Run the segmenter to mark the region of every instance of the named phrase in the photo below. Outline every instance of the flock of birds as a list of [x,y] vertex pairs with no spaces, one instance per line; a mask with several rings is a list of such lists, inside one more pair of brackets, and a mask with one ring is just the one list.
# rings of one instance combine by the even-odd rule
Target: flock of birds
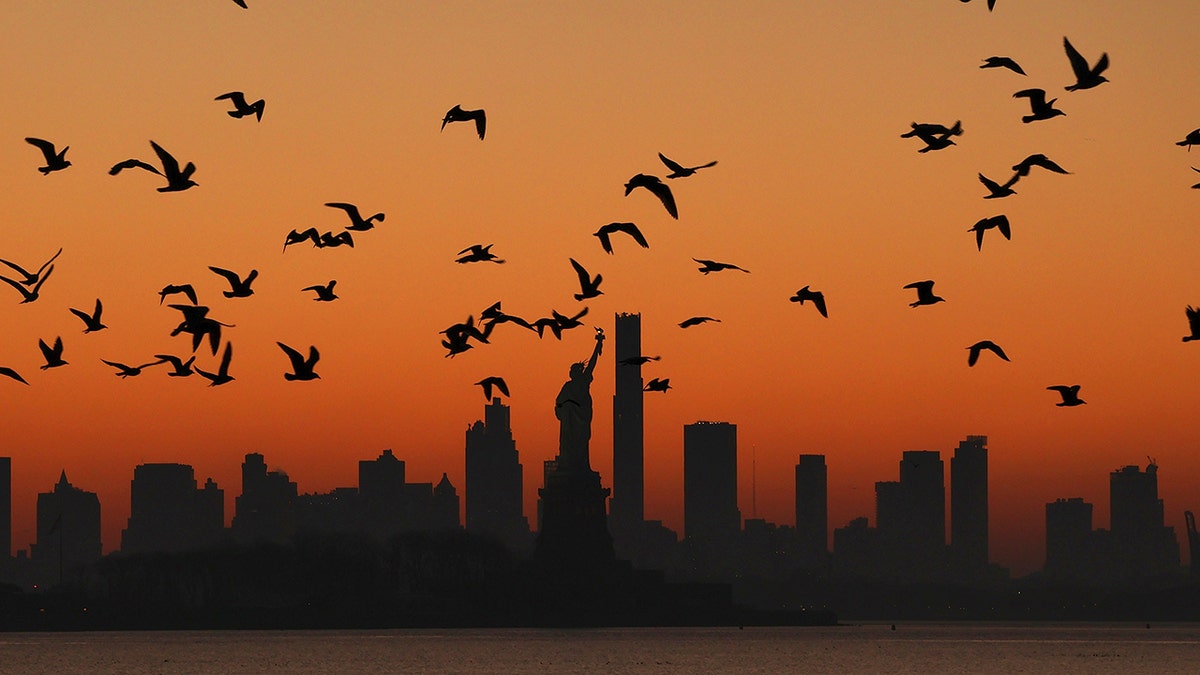
[[[146,368],[168,365],[171,378],[198,374],[215,386],[231,382],[232,345],[221,329],[234,327],[209,316],[210,307],[200,304],[192,284],[170,284],[159,290],[160,306],[168,296],[182,295],[190,302],[167,305],[181,314],[181,320],[170,336],[190,335],[191,356],[163,353],[137,365],[102,359],[122,379],[141,375]],[[497,325],[513,324],[544,337],[547,331],[558,340],[564,331],[581,327],[586,307],[571,315],[552,310],[548,316],[530,320],[504,312],[499,301],[479,313],[440,331],[447,358],[488,343]],[[293,230],[284,236],[283,249],[305,242],[316,248],[354,246],[354,234],[369,231],[386,219],[382,211],[365,218],[354,203],[326,201],[325,206],[342,211],[350,222],[341,231]],[[180,192],[196,187],[194,163],[184,163],[151,139],[157,165],[133,157],[112,165],[109,174],[115,176],[130,168],[154,173],[167,181],[158,192]],[[1013,187],[1037,168],[1060,175],[1070,172],[1043,154],[1032,154],[1012,167],[1013,175],[1002,183],[979,173],[978,178],[987,191],[983,199],[1001,199],[1017,194]],[[0,259],[18,278],[0,275],[0,280],[18,292],[21,304],[34,302],[53,272],[62,248],[33,272],[12,261]],[[1091,89],[1108,82],[1104,74],[1110,64],[1106,52],[1092,65],[1064,36],[1063,46],[1076,81],[1064,87],[1068,93]],[[950,148],[964,131],[960,120],[951,125],[914,122],[902,138],[916,138],[925,143],[919,154]],[[670,184],[657,176],[638,172],[623,185],[626,197],[641,187],[654,196],[673,220],[680,217]],[[291,366],[283,375],[286,381],[310,381],[321,377],[315,370],[321,354],[313,345],[305,353],[282,342],[276,342]],[[1012,95],[1029,103],[1031,113],[1021,118],[1026,124],[1066,115],[1043,88],[1025,88]],[[605,253],[614,254],[614,237],[625,235],[641,248],[650,248],[646,238],[634,222],[611,222],[593,232]],[[44,139],[29,137],[24,140],[41,151],[45,164],[36,169],[45,176],[70,168],[67,149]],[[261,123],[265,108],[265,100],[250,101],[242,91],[230,91],[214,98],[234,106],[226,113],[235,120],[250,117]],[[208,268],[227,282],[226,299],[251,297],[258,270],[241,273],[213,266]],[[574,258],[568,258],[579,283],[574,299],[580,302],[603,295],[601,274],[593,274]],[[486,137],[487,121],[484,109],[467,110],[456,104],[444,114],[440,129],[457,122],[472,123],[481,142]],[[986,231],[995,230],[1006,240],[1011,239],[1011,224],[1004,214],[979,219],[970,229],[981,252]],[[491,250],[495,244],[476,243],[459,250],[454,262],[461,264],[506,262]],[[668,171],[666,180],[686,178],[717,164],[716,160],[688,167],[659,153],[658,158]],[[66,366],[61,335],[51,343],[38,339],[45,370]],[[829,318],[825,294],[806,285],[790,296],[791,303],[811,303],[821,317]],[[69,308],[83,323],[85,334],[104,330],[103,305],[98,297],[91,311]],[[933,292],[934,280],[921,280],[903,286],[916,292],[913,309],[946,301]],[[967,347],[969,368],[975,366],[984,351],[1009,362],[1003,348],[989,340],[981,340]],[[730,262],[693,258],[701,274],[749,270]],[[1001,68],[1026,77],[1025,70],[1010,56],[986,57],[980,69]],[[1058,406],[1075,406],[1087,403],[1079,397],[1080,384],[1048,386],[1062,396]],[[510,395],[504,378],[491,375],[476,382],[490,401],[494,392]],[[314,294],[313,301],[335,302],[335,280],[300,289]],[[207,371],[195,365],[196,355],[206,340],[213,357],[224,347],[215,369]],[[1190,333],[1183,341],[1200,340],[1200,309],[1186,307]],[[669,378],[654,378],[643,386],[646,392],[665,392],[671,388]],[[710,316],[692,316],[677,324],[683,329],[721,320]],[[661,357],[640,355],[622,360],[619,365],[644,365]],[[13,368],[0,365],[0,375],[28,385],[28,381]],[[1188,147],[1200,144],[1200,129],[1193,130],[1178,145]],[[232,0],[242,8],[248,8],[243,0]],[[994,0],[987,1],[989,12],[994,8]]]

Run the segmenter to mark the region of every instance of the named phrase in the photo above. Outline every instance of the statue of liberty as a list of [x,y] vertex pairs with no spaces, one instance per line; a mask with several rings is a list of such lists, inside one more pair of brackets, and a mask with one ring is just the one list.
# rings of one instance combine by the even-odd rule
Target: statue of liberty
[[601,328],[596,327],[596,344],[589,361],[573,363],[570,369],[570,378],[562,387],[556,399],[555,416],[560,422],[560,435],[558,460],[558,471],[590,471],[589,445],[593,412],[590,386],[594,369],[601,351],[605,336]]

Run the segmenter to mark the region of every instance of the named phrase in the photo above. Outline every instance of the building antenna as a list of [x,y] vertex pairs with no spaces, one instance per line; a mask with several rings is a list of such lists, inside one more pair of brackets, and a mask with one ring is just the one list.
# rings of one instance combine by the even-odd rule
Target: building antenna
[[757,519],[756,492],[756,459],[757,445],[753,443],[752,448],[752,517]]

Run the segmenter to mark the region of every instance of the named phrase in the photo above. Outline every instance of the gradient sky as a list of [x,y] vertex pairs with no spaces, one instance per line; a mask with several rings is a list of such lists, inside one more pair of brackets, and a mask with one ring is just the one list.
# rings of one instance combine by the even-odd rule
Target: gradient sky
[[[398,2],[278,0],[158,2],[6,2],[0,44],[6,79],[0,115],[0,257],[32,268],[64,248],[38,302],[26,304],[7,286],[0,288],[0,364],[18,369],[31,385],[0,380],[1,454],[13,456],[14,550],[33,542],[35,494],[50,489],[64,468],[73,484],[101,496],[105,551],[118,548],[135,464],[184,461],[225,488],[230,519],[244,454],[258,451],[308,493],[357,484],[357,462],[393,448],[413,481],[437,481],[444,471],[463,494],[464,430],[484,413],[479,378],[505,377],[531,520],[543,462],[557,452],[553,399],[571,364],[591,353],[591,328],[543,339],[513,326],[498,326],[491,343],[449,360],[437,333],[500,299],[506,312],[531,318],[579,311],[571,256],[605,279],[585,321],[612,331],[614,312],[641,312],[644,352],[664,357],[643,369],[644,378],[670,377],[673,390],[646,399],[646,515],[682,531],[682,426],[701,419],[737,423],[741,514],[792,524],[794,467],[801,452],[828,456],[831,529],[874,511],[874,482],[896,479],[903,450],[951,450],[969,433],[989,436],[992,559],[1022,574],[1042,565],[1045,502],[1078,495],[1095,504],[1095,527],[1108,527],[1108,472],[1155,457],[1169,521],[1184,543],[1183,510],[1200,507],[1200,456],[1195,418],[1200,405],[1200,345],[1184,344],[1187,305],[1200,305],[1198,155],[1174,144],[1200,125],[1200,5],[1192,0],[999,0],[995,9],[948,0],[784,2]],[[158,352],[188,353],[186,338],[169,338],[179,313],[158,304],[159,288],[191,282],[234,343],[233,383],[210,389],[202,378],[168,379],[165,366],[124,381],[99,359],[142,364]],[[350,201],[388,218],[349,249],[280,248],[291,228],[341,229],[346,221],[326,201]],[[645,190],[623,197],[623,183],[638,172],[665,175],[658,151],[687,164],[720,164],[672,183],[681,216],[675,222]],[[161,178],[142,171],[106,174],[121,159],[154,159],[150,139],[197,167],[194,190],[160,195]],[[612,342],[594,381],[593,466],[611,483]],[[1067,177],[1034,170],[1007,199],[985,201],[977,172],[1004,180],[1014,163],[1042,152],[1073,173]],[[1092,62],[1108,51],[1110,84],[1072,93],[1063,35]],[[920,140],[899,138],[912,122],[955,122],[966,129],[953,148],[919,155]],[[288,363],[275,341],[320,348],[319,382],[284,382]],[[209,265],[260,273],[252,298],[226,300]],[[635,221],[651,243],[647,251],[620,237],[607,256],[591,233],[612,221]],[[267,101],[263,121],[231,119],[215,96],[234,89]],[[1023,125],[1029,107],[1013,91],[1044,87],[1067,116]],[[40,155],[25,135],[69,146],[70,169],[42,177]],[[481,143],[467,124],[438,125],[454,104],[488,111],[488,137]],[[473,243],[493,243],[505,265],[455,265],[455,252]],[[1011,242],[991,232],[977,252],[970,225],[1002,212],[1013,222]],[[37,341],[62,335],[69,366],[41,372]],[[965,347],[983,338],[1002,344],[1012,363],[987,357],[968,369]],[[86,335],[68,307],[88,309],[100,297],[108,330]],[[826,294],[829,320],[787,298],[805,284]],[[947,302],[913,309],[907,284],[925,278]],[[1088,405],[1061,409],[1049,385],[1079,383]],[[752,271],[701,276],[692,257],[730,261]],[[301,287],[337,279],[338,301],[318,304]],[[977,67],[991,55],[1010,55],[1029,75]],[[683,331],[676,323],[699,313],[723,320]],[[215,358],[201,351],[196,364],[213,370]]]

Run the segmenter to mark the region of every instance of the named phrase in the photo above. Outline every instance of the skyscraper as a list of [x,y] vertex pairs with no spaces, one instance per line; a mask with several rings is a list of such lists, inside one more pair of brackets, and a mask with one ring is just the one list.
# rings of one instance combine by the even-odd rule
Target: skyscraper
[[802,555],[807,562],[815,562],[824,557],[828,550],[827,470],[824,455],[816,454],[801,454],[795,469],[795,517],[796,531]]
[[131,514],[122,536],[121,550],[125,553],[153,551],[178,551],[205,546],[216,542],[222,534],[224,525],[224,492],[209,478],[202,489],[198,489],[193,468],[188,465],[169,463],[137,465],[131,485]]
[[11,457],[0,457],[0,561],[12,556],[11,543]]
[[905,451],[900,466],[900,482],[876,482],[877,527],[881,544],[886,550],[890,563],[888,571],[897,578],[906,580],[938,578],[944,573],[943,565],[945,558],[945,501],[944,466],[937,451]]
[[1143,579],[1169,574],[1179,567],[1179,547],[1173,528],[1164,526],[1164,507],[1157,490],[1157,466],[1152,459],[1143,473],[1136,465],[1126,466],[1110,473],[1110,527],[1115,568],[1118,575],[1128,580]]
[[1058,500],[1045,504],[1046,557],[1044,571],[1047,577],[1058,583],[1081,583],[1089,579],[1098,565],[1094,559],[1096,551],[1096,539],[1093,535],[1093,505],[1078,497]]
[[985,571],[989,563],[988,546],[988,475],[987,436],[969,436],[960,442],[951,460],[951,554],[957,571],[968,578],[976,577]]
[[494,398],[485,408],[484,420],[475,422],[466,432],[465,449],[466,480],[465,487],[466,529],[471,532],[495,537],[516,551],[524,551],[529,545],[531,535],[527,518],[523,515],[523,470],[510,425],[510,408],[502,403],[499,398]]
[[728,543],[740,532],[741,520],[737,504],[737,426],[731,423],[702,421],[684,426],[684,539],[700,542]]
[[640,314],[618,313],[615,318],[615,390],[613,401],[613,495],[610,501],[610,525],[618,549],[634,547],[644,520],[644,418],[643,383],[640,364],[628,361],[642,355],[641,348]]
[[283,471],[269,471],[261,453],[248,453],[242,465],[242,492],[235,500],[235,513],[231,525],[232,535],[242,541],[269,541],[284,542],[290,539],[296,528],[295,512],[297,497],[297,486]]
[[92,563],[101,557],[101,516],[100,505],[97,494],[71,486],[63,470],[59,480],[51,492],[39,494],[37,498],[37,542],[33,545],[31,559],[37,564],[43,579],[54,582],[61,581],[60,576],[78,567]]

